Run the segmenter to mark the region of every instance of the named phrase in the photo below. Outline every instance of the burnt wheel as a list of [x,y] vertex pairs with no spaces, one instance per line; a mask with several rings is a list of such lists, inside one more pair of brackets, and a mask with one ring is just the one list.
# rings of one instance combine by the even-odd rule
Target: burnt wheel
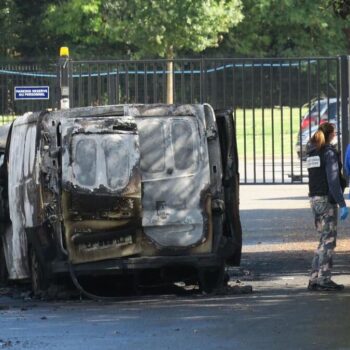
[[35,297],[36,296],[40,296],[47,290],[49,286],[49,282],[44,270],[40,263],[40,262],[37,255],[33,249],[31,249],[30,252],[30,259],[31,279],[32,291]]
[[8,279],[8,272],[5,259],[5,255],[4,251],[3,242],[2,238],[0,236],[0,285],[4,285],[7,283]]
[[225,271],[224,264],[221,265],[217,267],[211,267],[201,268],[199,271],[199,286],[201,290],[202,291],[206,293],[211,293],[213,292],[224,285],[224,279]]
[[229,236],[232,240],[233,243],[232,252],[228,258],[227,257],[226,263],[231,266],[240,266],[241,259],[242,245],[242,229],[240,220],[239,205],[239,179],[237,176],[235,183],[233,194],[234,195],[233,200],[229,200],[228,203],[229,203],[228,208],[226,226],[224,229],[227,232],[229,232]]

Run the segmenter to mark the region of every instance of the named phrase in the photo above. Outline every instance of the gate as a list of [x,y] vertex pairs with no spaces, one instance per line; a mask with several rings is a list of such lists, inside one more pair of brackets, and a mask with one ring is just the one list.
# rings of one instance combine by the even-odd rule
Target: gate
[[[340,150],[348,143],[348,56],[339,57],[273,59],[181,59],[173,61],[173,97],[174,103],[209,103],[215,108],[233,108],[235,113],[238,147],[240,158],[241,183],[270,183],[274,184],[287,183],[303,183],[308,181],[303,159],[306,142],[316,129],[318,124],[328,120],[336,124],[338,133],[337,140]],[[81,61],[68,60],[66,65],[69,84],[69,98],[71,107],[94,105],[136,103],[166,103],[167,60],[147,60],[131,61],[127,60]],[[33,65],[24,68],[2,66],[0,72],[1,114],[22,114],[24,111],[58,107],[60,95],[57,77],[60,77],[56,64]],[[14,101],[13,96],[13,88],[16,84],[25,85],[50,85],[51,96],[49,101]]]

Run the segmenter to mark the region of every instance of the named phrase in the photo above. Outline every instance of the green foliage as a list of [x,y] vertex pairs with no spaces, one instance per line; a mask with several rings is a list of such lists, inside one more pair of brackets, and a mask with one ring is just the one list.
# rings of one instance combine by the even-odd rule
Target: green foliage
[[53,0],[12,0],[13,5],[11,14],[12,18],[12,32],[16,39],[15,48],[16,53],[25,58],[31,58],[46,57],[51,55],[53,50],[57,51],[56,44],[48,34],[44,26],[42,25],[43,17],[47,7],[50,3],[57,2]]
[[240,0],[151,0],[147,1],[141,0],[126,1],[122,0],[69,0],[59,6],[53,4],[49,8],[45,25],[52,33],[74,38],[74,42],[79,42],[88,45],[98,45],[106,42],[117,47],[118,43],[125,43],[135,56],[152,56],[171,57],[176,50],[187,49],[194,51],[201,51],[210,46],[217,46],[220,39],[220,34],[227,31],[242,20]]
[[56,57],[60,46],[66,45],[70,47],[74,58],[126,58],[188,56],[194,56],[199,52],[203,55],[211,57],[216,56],[284,57],[291,56],[329,56],[349,53],[350,27],[349,22],[350,0],[176,0],[20,0],[1,0],[0,5],[0,30],[2,37],[0,44],[0,57],[13,57],[17,56],[27,58]]
[[70,0],[72,1],[67,1],[62,4],[51,4],[48,8],[44,22],[45,27],[53,34],[60,36],[77,43],[82,42],[88,44],[99,44],[103,41],[104,33],[103,22],[100,15],[101,1],[97,0],[84,1],[80,0]]
[[335,13],[337,15],[344,19],[346,19],[350,14],[350,1],[348,0],[330,0],[329,3],[332,6]]
[[14,25],[16,21],[16,17],[13,13],[14,3],[12,0],[4,0],[0,2],[0,31],[1,35],[0,46],[0,57],[4,57],[13,55],[14,51],[14,47],[17,39],[14,33]]
[[335,15],[327,0],[262,0],[258,1],[252,0],[244,0],[243,12],[245,19],[237,27],[232,29],[225,39],[224,44],[221,50],[221,55],[238,56],[263,57],[271,56],[276,57],[319,56],[329,56],[347,53],[348,43],[344,30],[347,23]]
[[172,57],[171,48],[177,51],[185,48],[197,52],[203,51],[207,47],[217,46],[220,38],[219,34],[227,31],[242,20],[240,9],[241,5],[239,0],[166,0],[151,0],[146,2],[142,0],[135,0],[131,2],[119,1],[107,1],[106,6],[113,15],[109,19],[111,35],[137,47],[139,55],[158,55],[164,57]]
[[69,46],[74,54],[74,58],[95,58],[122,57],[126,55],[127,51],[127,46],[121,41],[111,39],[108,33],[109,27],[106,21],[108,14],[103,6],[103,0],[64,0],[59,3],[55,2],[50,5],[47,10],[43,21],[43,25],[51,37],[59,38],[57,41],[56,50],[58,46]]

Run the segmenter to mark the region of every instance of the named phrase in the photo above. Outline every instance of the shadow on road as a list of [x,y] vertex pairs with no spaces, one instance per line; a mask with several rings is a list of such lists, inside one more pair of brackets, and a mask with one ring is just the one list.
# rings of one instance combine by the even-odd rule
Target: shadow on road
[[[246,280],[255,280],[270,279],[274,277],[295,276],[304,276],[306,279],[310,271],[313,254],[313,251],[305,251],[286,251],[264,252],[256,252],[244,253],[242,259],[241,270],[249,272],[249,275],[246,275]],[[334,258],[333,276],[350,276],[350,251],[342,251],[340,252],[335,252]]]

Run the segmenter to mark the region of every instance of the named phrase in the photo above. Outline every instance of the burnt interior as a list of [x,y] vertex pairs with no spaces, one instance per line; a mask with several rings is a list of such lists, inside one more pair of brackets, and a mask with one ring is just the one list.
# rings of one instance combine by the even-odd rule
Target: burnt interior
[[134,236],[136,233],[137,227],[134,223],[134,225],[127,225],[120,227],[116,232],[115,228],[114,230],[99,232],[77,232],[73,234],[71,238],[74,244],[82,244],[102,242],[111,241],[117,238],[119,239],[123,237],[130,236]]
[[86,214],[95,216],[97,212],[98,213],[104,212],[106,211],[121,212],[124,210],[130,211],[134,206],[134,199],[122,198],[109,195],[96,195],[81,193],[72,192],[70,195],[70,207],[71,211],[76,212],[80,214]]

